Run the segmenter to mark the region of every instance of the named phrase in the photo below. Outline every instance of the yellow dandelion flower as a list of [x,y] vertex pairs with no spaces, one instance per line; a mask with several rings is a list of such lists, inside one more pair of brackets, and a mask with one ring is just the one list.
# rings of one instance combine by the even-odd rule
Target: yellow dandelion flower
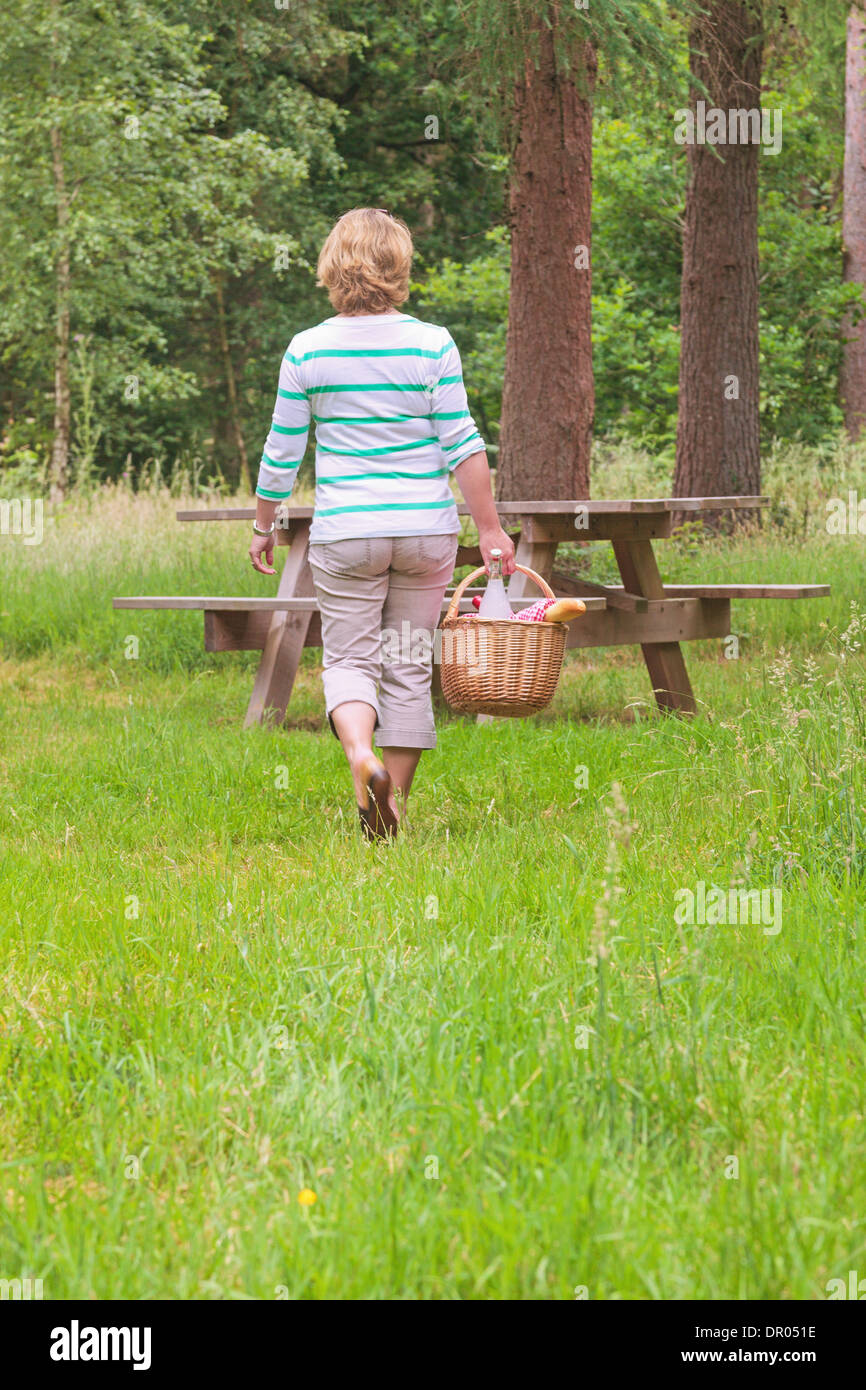
[[307,1207],[312,1206],[317,1200],[317,1196],[315,1192],[308,1188],[303,1188],[298,1195],[298,1201],[300,1205]]

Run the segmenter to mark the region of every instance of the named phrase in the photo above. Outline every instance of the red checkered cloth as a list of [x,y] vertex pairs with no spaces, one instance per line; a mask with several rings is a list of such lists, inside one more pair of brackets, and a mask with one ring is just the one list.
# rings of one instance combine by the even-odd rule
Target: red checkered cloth
[[530,606],[519,611],[512,615],[517,619],[523,621],[542,622],[547,611],[557,600],[554,598],[544,598],[539,600]]

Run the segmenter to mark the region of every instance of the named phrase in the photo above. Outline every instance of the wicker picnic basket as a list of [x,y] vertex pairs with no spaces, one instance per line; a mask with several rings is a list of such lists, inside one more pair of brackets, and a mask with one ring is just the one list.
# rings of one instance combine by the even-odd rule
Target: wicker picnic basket
[[[560,675],[568,630],[567,624],[474,617],[468,621],[458,615],[459,602],[467,586],[487,571],[482,567],[469,574],[456,589],[442,623],[441,686],[446,703],[456,712],[471,714],[481,713],[504,717],[519,717],[535,713],[545,707],[553,697]],[[517,569],[534,581],[548,598],[556,597],[543,578],[530,569],[518,564]]]

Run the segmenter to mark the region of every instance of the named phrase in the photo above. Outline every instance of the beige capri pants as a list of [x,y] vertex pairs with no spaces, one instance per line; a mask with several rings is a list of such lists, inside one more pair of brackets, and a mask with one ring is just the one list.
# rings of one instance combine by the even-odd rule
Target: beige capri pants
[[436,740],[431,697],[432,647],[445,591],[453,576],[458,540],[456,533],[399,537],[371,537],[310,544],[309,559],[320,610],[323,645],[323,681],[328,718],[345,701],[361,701],[373,706],[377,717],[377,746],[434,749]]

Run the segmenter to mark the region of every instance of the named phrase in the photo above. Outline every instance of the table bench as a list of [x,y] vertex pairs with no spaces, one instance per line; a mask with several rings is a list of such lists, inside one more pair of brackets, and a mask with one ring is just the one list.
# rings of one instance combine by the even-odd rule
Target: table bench
[[[517,521],[516,559],[542,575],[560,596],[581,596],[588,613],[569,626],[568,647],[579,648],[640,645],[660,709],[689,715],[697,709],[680,642],[729,636],[731,599],[795,599],[829,596],[829,586],[818,584],[737,584],[663,585],[651,542],[671,536],[677,516],[756,510],[768,504],[766,497],[635,499],[600,501],[517,501],[496,503],[504,530]],[[202,610],[205,646],[208,651],[260,650],[262,654],[244,725],[259,723],[267,716],[283,722],[304,646],[321,646],[321,628],[307,553],[313,507],[296,507],[278,516],[276,544],[290,547],[274,597],[117,597],[114,608]],[[559,573],[553,568],[559,543],[594,540],[610,540],[623,584],[603,585]],[[180,522],[254,520],[255,508],[216,508],[177,512]],[[529,605],[538,595],[530,580],[518,572],[510,580],[509,597],[515,609]],[[457,567],[482,563],[477,545],[458,548]],[[461,604],[461,611],[473,611],[469,593]]]

